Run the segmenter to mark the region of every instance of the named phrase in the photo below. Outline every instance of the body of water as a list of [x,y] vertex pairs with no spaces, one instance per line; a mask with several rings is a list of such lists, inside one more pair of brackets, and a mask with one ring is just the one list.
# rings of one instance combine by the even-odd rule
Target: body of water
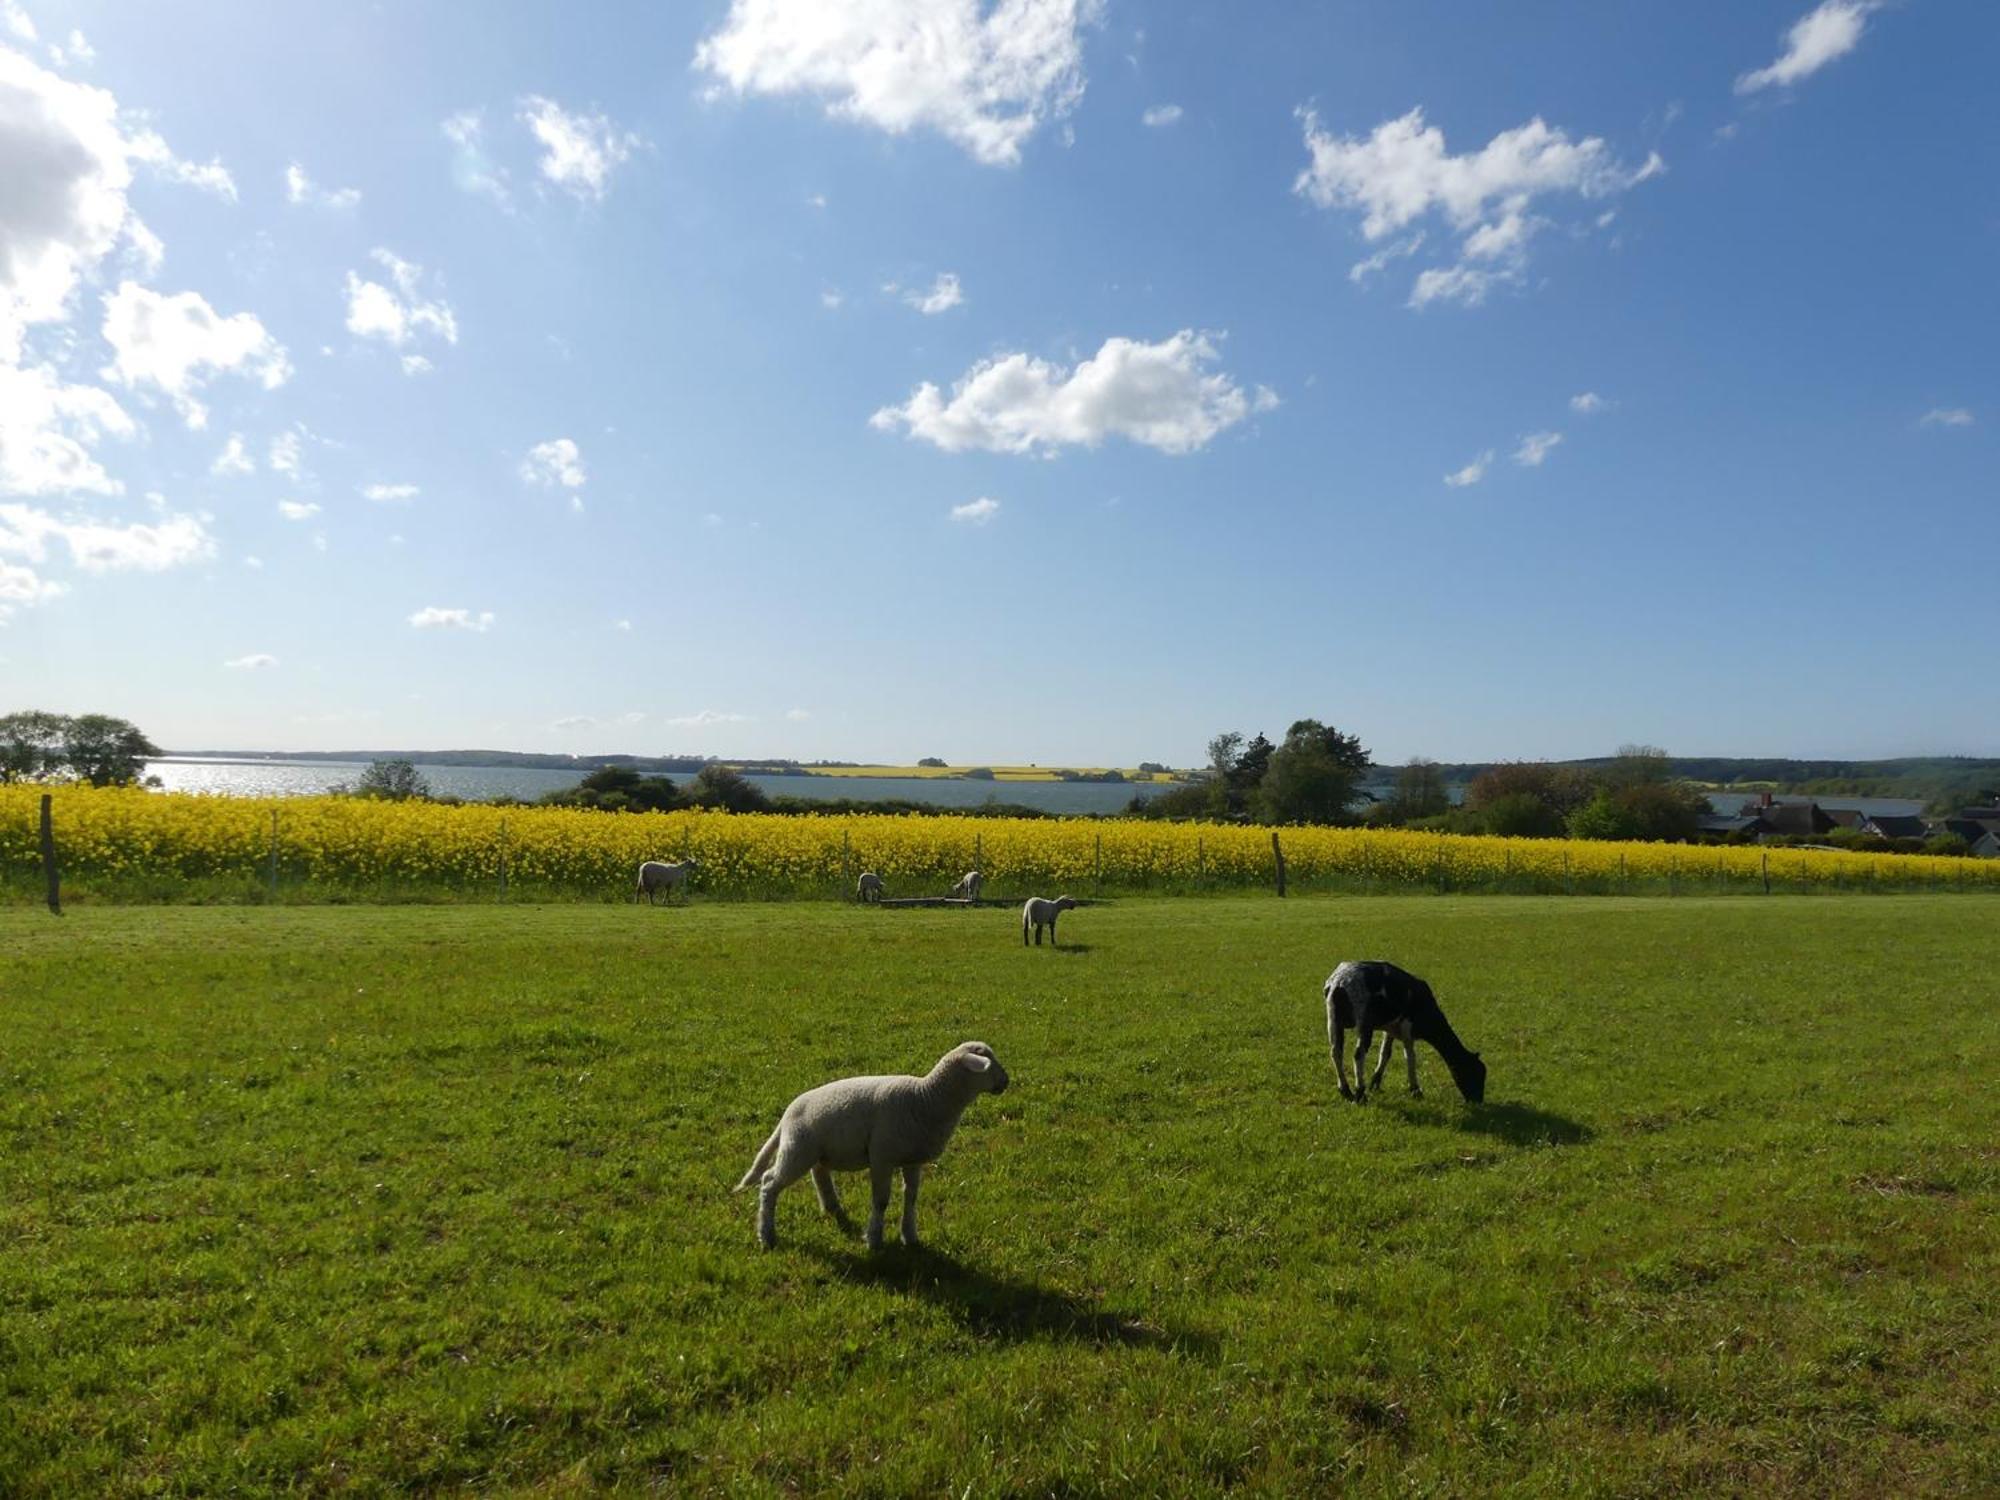
[[[1167,789],[1170,783],[993,782],[944,778],[891,778],[752,775],[746,778],[771,795],[807,798],[923,801],[942,807],[973,807],[992,799],[1061,814],[1098,814],[1122,811],[1135,794],[1151,795]],[[149,761],[146,768],[169,791],[259,797],[321,794],[358,783],[367,763],[355,761],[307,761],[178,756]],[[417,768],[434,793],[478,802],[509,796],[528,802],[577,784],[585,771],[511,767],[464,767],[420,764]],[[691,778],[674,775],[677,785]]]
[[[1920,800],[1830,795],[1818,797],[1788,794],[1774,794],[1773,799],[1776,803],[1800,803],[1815,802],[1825,810],[1855,810],[1869,816],[1921,815],[1925,804]],[[1710,792],[1705,794],[1718,815],[1734,815],[1747,810],[1760,799],[1761,793]]]

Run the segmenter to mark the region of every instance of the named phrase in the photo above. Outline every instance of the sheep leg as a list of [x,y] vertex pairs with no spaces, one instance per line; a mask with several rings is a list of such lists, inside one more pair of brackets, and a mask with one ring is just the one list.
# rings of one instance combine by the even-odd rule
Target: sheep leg
[[1408,1072],[1409,1090],[1413,1097],[1422,1097],[1422,1091],[1418,1083],[1413,1038],[1405,1037],[1403,1042]]
[[814,1164],[810,1157],[786,1140],[780,1146],[777,1159],[764,1175],[759,1196],[758,1238],[766,1249],[774,1248],[777,1242],[775,1226],[775,1207],[779,1193],[808,1173]]
[[866,1241],[869,1251],[879,1251],[882,1245],[885,1215],[890,1201],[895,1168],[890,1163],[871,1163],[872,1208],[866,1231]]
[[1371,1088],[1379,1092],[1389,1062],[1393,1054],[1396,1038],[1394,1032],[1385,1032],[1375,1068],[1370,1083]]
[[812,1167],[812,1175],[819,1201],[824,1211],[835,1218],[843,1228],[851,1230],[852,1222],[841,1203],[831,1172],[823,1164]]
[[1355,1099],[1358,1103],[1365,1100],[1367,1089],[1367,1054],[1373,1040],[1373,1029],[1363,1023],[1357,1026],[1357,1042],[1353,1058],[1355,1075]]
[[1057,932],[1057,918],[1051,917],[1049,924],[1049,932],[1050,944],[1052,948],[1056,946],[1058,941]]
[[1329,1021],[1329,1044],[1342,1097],[1351,1100],[1355,1097],[1348,1080],[1344,1052],[1345,1024],[1337,1019]]
[[913,1164],[903,1168],[904,1198],[901,1230],[903,1243],[908,1247],[915,1247],[918,1243],[916,1224],[916,1202],[923,1168],[921,1164]]

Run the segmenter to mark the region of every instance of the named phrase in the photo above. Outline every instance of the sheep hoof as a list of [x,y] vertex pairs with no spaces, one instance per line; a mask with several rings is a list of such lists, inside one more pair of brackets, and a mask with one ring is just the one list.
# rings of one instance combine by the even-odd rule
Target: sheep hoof
[[1424,1096],[1420,1087],[1412,1087],[1410,1091],[1412,1097],[1420,1099]]

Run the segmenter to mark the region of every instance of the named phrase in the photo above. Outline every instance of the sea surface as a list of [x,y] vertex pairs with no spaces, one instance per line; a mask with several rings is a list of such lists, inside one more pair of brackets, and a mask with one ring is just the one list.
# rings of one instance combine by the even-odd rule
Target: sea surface
[[[993,782],[947,778],[899,778],[751,775],[746,778],[773,796],[921,801],[944,807],[977,807],[990,799],[1062,814],[1099,814],[1123,811],[1134,795],[1152,795],[1167,789],[1170,783]],[[157,776],[168,791],[257,797],[315,795],[357,783],[367,766],[363,761],[305,761],[170,755],[147,763],[147,774]],[[576,786],[585,771],[511,767],[463,767],[420,764],[417,768],[435,794],[483,802],[506,796],[532,802],[547,792]],[[677,785],[689,778],[674,775]]]

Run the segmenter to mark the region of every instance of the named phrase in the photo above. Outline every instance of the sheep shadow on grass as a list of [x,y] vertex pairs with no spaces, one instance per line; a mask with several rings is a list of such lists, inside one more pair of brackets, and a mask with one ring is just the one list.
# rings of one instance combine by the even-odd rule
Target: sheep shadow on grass
[[905,1293],[937,1305],[976,1335],[1006,1342],[1064,1340],[1093,1345],[1167,1349],[1209,1358],[1216,1350],[1211,1336],[1186,1330],[1167,1329],[1142,1320],[1104,1311],[1084,1300],[1047,1287],[999,1276],[929,1247],[889,1246],[875,1254],[809,1245],[808,1251],[844,1281]]
[[1476,1105],[1411,1100],[1403,1104],[1403,1112],[1415,1123],[1448,1127],[1464,1133],[1484,1135],[1517,1147],[1580,1145],[1592,1139],[1596,1132],[1583,1122],[1520,1102],[1492,1102]]

